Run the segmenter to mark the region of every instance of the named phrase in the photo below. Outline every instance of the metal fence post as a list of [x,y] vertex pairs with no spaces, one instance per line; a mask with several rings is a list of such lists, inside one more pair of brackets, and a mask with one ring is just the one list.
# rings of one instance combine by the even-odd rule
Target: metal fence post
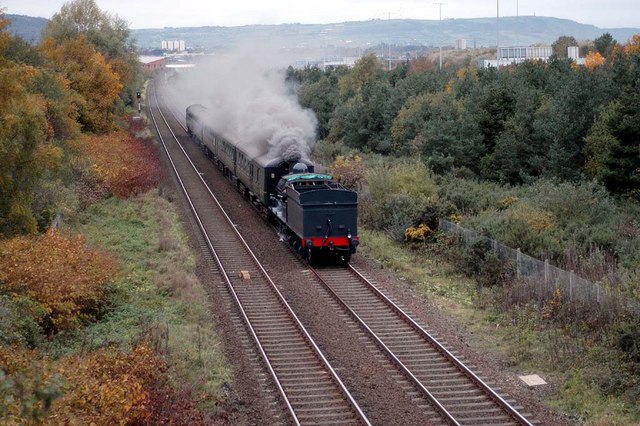
[[573,295],[574,277],[574,272],[575,271],[571,270],[569,276],[569,297],[572,301],[573,299]]
[[521,250],[522,249],[518,248],[517,249],[516,255],[517,253],[516,262],[517,278],[519,279],[521,276]]

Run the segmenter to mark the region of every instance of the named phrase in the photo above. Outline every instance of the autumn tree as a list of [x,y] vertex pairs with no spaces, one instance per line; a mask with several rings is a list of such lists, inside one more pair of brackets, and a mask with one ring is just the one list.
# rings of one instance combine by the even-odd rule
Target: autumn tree
[[45,40],[42,46],[43,53],[50,60],[53,67],[64,75],[70,83],[70,87],[82,97],[82,101],[79,105],[79,121],[85,131],[104,133],[112,128],[115,105],[122,87],[118,76],[100,53],[87,40],[86,36],[81,35],[76,38],[70,38],[57,46],[51,39]]
[[589,52],[585,58],[585,66],[590,70],[592,70],[604,64],[604,57],[598,52]]
[[340,94],[344,99],[355,95],[362,95],[364,89],[375,81],[381,72],[381,64],[375,55],[371,54],[363,57],[358,60],[350,73],[339,80]]
[[[6,26],[6,22],[0,17],[0,114],[2,121],[0,128],[0,235],[11,235],[38,230],[39,212],[34,208],[35,192],[46,181],[55,181],[54,172],[58,171],[65,150],[61,141],[66,136],[73,135],[77,129],[74,118],[73,97],[67,86],[67,81],[60,76],[45,69],[26,63],[14,62],[13,58],[24,58],[14,50],[8,57],[4,50],[14,44],[11,37],[1,29]],[[18,51],[25,47],[18,43]]]
[[129,30],[127,22],[116,15],[112,15],[99,9],[95,0],[74,0],[63,5],[59,13],[54,15],[43,32],[43,39],[52,39],[58,44],[63,44],[70,40],[83,36],[105,59],[113,71],[117,74],[122,85],[121,98],[127,103],[131,103],[134,98],[135,89],[141,84],[141,71],[139,67],[135,44]]

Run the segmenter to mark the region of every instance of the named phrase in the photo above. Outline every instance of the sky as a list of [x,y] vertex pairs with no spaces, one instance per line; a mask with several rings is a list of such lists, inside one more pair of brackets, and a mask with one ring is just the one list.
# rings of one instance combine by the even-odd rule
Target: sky
[[[498,1],[500,16],[547,16],[571,19],[581,23],[594,25],[603,28],[640,27],[640,0],[434,0],[428,1],[408,0],[236,0],[230,1],[216,0],[95,0],[101,9],[125,19],[132,29],[195,26],[236,26],[253,24],[312,23],[326,23],[380,19],[439,19],[440,6],[443,19],[489,17],[496,17]],[[0,7],[7,13],[50,18],[67,0],[0,0]],[[438,1],[446,4],[438,6]]]

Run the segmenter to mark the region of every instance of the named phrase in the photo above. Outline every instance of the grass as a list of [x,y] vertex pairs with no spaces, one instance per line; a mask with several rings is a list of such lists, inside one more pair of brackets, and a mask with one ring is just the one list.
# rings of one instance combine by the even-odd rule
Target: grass
[[610,361],[611,371],[607,371],[603,360],[610,360],[611,356],[596,354],[603,349],[595,343],[567,336],[562,330],[545,327],[539,317],[539,307],[531,305],[519,306],[508,312],[500,310],[501,288],[478,288],[475,281],[461,274],[456,266],[425,250],[411,250],[408,245],[397,243],[381,232],[367,230],[360,228],[361,251],[380,262],[384,267],[392,269],[403,279],[436,304],[449,316],[455,318],[465,331],[465,338],[477,350],[492,358],[492,354],[506,361],[512,372],[520,374],[542,374],[549,382],[560,384],[554,387],[558,392],[548,392],[547,404],[563,411],[583,423],[596,426],[640,424],[640,409],[627,403],[625,399],[606,395],[594,383],[593,376],[615,375],[619,366]]
[[107,304],[100,322],[88,325],[79,335],[59,337],[51,343],[51,352],[84,352],[106,345],[116,345],[127,349],[141,339],[150,339],[157,353],[168,362],[170,382],[174,388],[189,391],[201,405],[202,409],[209,411],[214,409],[216,398],[222,394],[222,385],[230,380],[231,372],[222,353],[219,341],[212,327],[208,295],[194,274],[195,260],[189,249],[185,235],[172,205],[154,191],[144,195],[126,200],[110,199],[96,204],[72,219],[65,232],[84,233],[90,245],[108,250],[119,259],[121,266],[120,278],[110,285]]

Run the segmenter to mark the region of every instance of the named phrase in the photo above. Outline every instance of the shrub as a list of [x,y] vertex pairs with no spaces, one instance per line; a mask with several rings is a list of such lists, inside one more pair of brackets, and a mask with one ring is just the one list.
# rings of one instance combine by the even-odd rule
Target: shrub
[[0,424],[29,424],[41,422],[47,414],[54,400],[62,394],[62,381],[50,362],[34,350],[27,350],[16,346],[6,347],[0,346]]
[[491,251],[488,239],[479,239],[470,246],[462,249],[461,266],[465,274],[476,279],[477,284],[479,288],[495,286],[495,285],[502,284],[513,276],[511,265],[500,258],[495,252]]
[[0,242],[0,291],[13,299],[28,298],[38,303],[42,308],[32,310],[33,314],[40,312],[36,318],[46,332],[53,333],[74,327],[78,322],[94,316],[103,298],[103,285],[113,278],[116,268],[115,261],[105,254],[88,248],[82,236],[66,237],[56,231],[50,230],[46,234],[36,237],[19,237]]
[[0,347],[0,421],[10,424],[21,424],[39,422],[56,425],[79,424],[139,424],[149,420],[151,413],[151,390],[164,375],[166,370],[164,363],[157,359],[148,345],[144,344],[127,353],[105,347],[85,356],[69,356],[53,362],[43,357],[36,351],[17,348]]
[[368,186],[364,192],[360,205],[361,219],[363,223],[373,229],[387,231],[395,240],[403,241],[405,229],[416,224],[429,203],[436,197],[436,187],[429,171],[421,162],[396,162],[392,165],[378,165],[369,169],[367,178]]
[[83,149],[90,159],[91,163],[90,169],[85,171],[79,188],[91,188],[94,194],[111,193],[120,198],[124,198],[142,193],[156,186],[160,176],[160,167],[155,149],[149,141],[135,138],[125,131],[119,131],[100,136],[94,135],[83,137]]
[[412,227],[408,228],[404,231],[405,242],[425,242],[427,236],[433,232],[426,224],[421,224],[416,227]]
[[48,419],[59,424],[79,423],[84,424],[128,424],[145,422],[150,416],[149,405],[151,397],[149,390],[164,373],[166,368],[163,362],[157,359],[148,345],[140,345],[130,352],[121,352],[114,349],[101,349],[85,357],[73,356],[61,359],[57,365],[57,370],[67,379],[64,388],[65,394],[54,403]]
[[352,189],[359,188],[366,174],[366,169],[362,161],[362,158],[356,154],[355,155],[345,156],[339,155],[331,167],[330,166],[330,171],[335,179],[347,188]]

